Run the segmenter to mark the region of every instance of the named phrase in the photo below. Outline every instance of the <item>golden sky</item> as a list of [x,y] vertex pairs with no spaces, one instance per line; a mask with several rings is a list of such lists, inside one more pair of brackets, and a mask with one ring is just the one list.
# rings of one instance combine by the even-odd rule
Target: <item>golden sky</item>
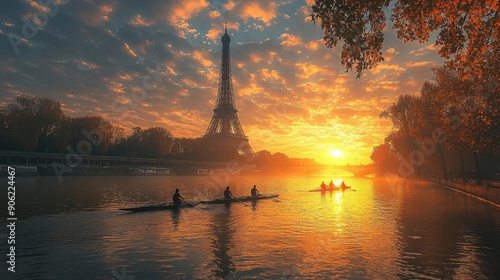
[[[323,31],[311,22],[311,1],[284,1],[272,2],[263,0],[235,1],[178,0],[174,1],[108,1],[94,3],[87,1],[57,1],[57,12],[32,1],[4,4],[6,13],[0,25],[0,84],[0,106],[9,103],[19,94],[51,97],[62,102],[65,113],[72,116],[99,115],[124,128],[162,126],[171,131],[175,137],[199,137],[204,134],[212,116],[217,92],[221,50],[220,38],[224,22],[228,22],[228,32],[231,36],[231,60],[235,100],[240,121],[253,149],[284,153],[292,157],[313,158],[320,162],[334,164],[370,163],[372,147],[380,144],[391,128],[390,121],[378,119],[380,112],[392,104],[400,94],[418,94],[422,85],[431,75],[430,68],[443,64],[433,44],[400,43],[389,22],[383,49],[386,61],[357,79],[354,72],[346,73],[340,62],[340,46],[329,50],[322,42]],[[46,22],[38,22],[38,32],[22,32],[26,22],[35,22],[35,13],[48,14]],[[14,42],[9,34],[16,34]]]

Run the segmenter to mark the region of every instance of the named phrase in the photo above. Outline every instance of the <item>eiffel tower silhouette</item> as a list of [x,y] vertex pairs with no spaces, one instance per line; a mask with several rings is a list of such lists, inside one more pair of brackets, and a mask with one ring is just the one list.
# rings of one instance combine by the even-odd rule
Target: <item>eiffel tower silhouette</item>
[[230,37],[227,33],[227,23],[221,40],[222,44],[222,49],[220,73],[218,93],[213,116],[209,125],[203,137],[208,143],[210,151],[217,154],[217,158],[225,160],[229,159],[233,159],[237,156],[253,156],[254,152],[248,142],[248,138],[244,133],[238,118],[234,98],[230,60]]

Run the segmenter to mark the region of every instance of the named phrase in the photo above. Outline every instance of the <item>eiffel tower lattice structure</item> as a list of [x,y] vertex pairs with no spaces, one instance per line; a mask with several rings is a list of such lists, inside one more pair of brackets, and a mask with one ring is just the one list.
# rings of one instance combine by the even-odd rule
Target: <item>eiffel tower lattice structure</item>
[[248,138],[244,133],[238,118],[234,98],[230,60],[230,37],[227,33],[227,26],[225,32],[221,39],[222,47],[220,74],[218,92],[215,109],[213,109],[214,114],[208,127],[203,137],[209,146],[210,151],[217,154],[217,158],[225,160],[233,158],[236,156],[253,156],[254,152],[248,142]]

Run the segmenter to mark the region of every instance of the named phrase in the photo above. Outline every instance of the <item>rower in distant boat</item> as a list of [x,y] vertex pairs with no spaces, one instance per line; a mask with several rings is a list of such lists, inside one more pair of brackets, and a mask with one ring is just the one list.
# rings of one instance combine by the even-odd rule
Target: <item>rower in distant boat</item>
[[323,180],[322,183],[320,186],[322,190],[324,190],[328,187],[327,186],[324,182]]
[[251,196],[254,197],[259,195],[259,191],[256,189],[256,185],[255,184],[251,190]]
[[179,190],[180,189],[176,189],[176,190],[172,198],[173,199],[173,203],[176,204],[181,204],[184,200],[184,198],[180,195]]
[[344,181],[342,181],[341,184],[341,188],[344,189],[348,188]]
[[233,197],[234,199],[234,197],[229,189],[229,186],[227,186],[226,190],[224,192],[224,199],[227,200],[231,200]]
[[336,186],[334,184],[332,180],[329,184],[329,188],[332,189]]

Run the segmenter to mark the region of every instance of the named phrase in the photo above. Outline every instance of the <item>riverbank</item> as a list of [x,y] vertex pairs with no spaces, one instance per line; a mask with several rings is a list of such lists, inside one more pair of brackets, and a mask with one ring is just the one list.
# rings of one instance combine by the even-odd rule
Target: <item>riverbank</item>
[[500,207],[500,182],[492,181],[487,181],[480,185],[476,185],[475,181],[470,180],[463,183],[461,178],[456,178],[453,180],[448,181],[431,179],[428,180],[438,185],[446,187],[475,197],[495,205],[495,206]]

